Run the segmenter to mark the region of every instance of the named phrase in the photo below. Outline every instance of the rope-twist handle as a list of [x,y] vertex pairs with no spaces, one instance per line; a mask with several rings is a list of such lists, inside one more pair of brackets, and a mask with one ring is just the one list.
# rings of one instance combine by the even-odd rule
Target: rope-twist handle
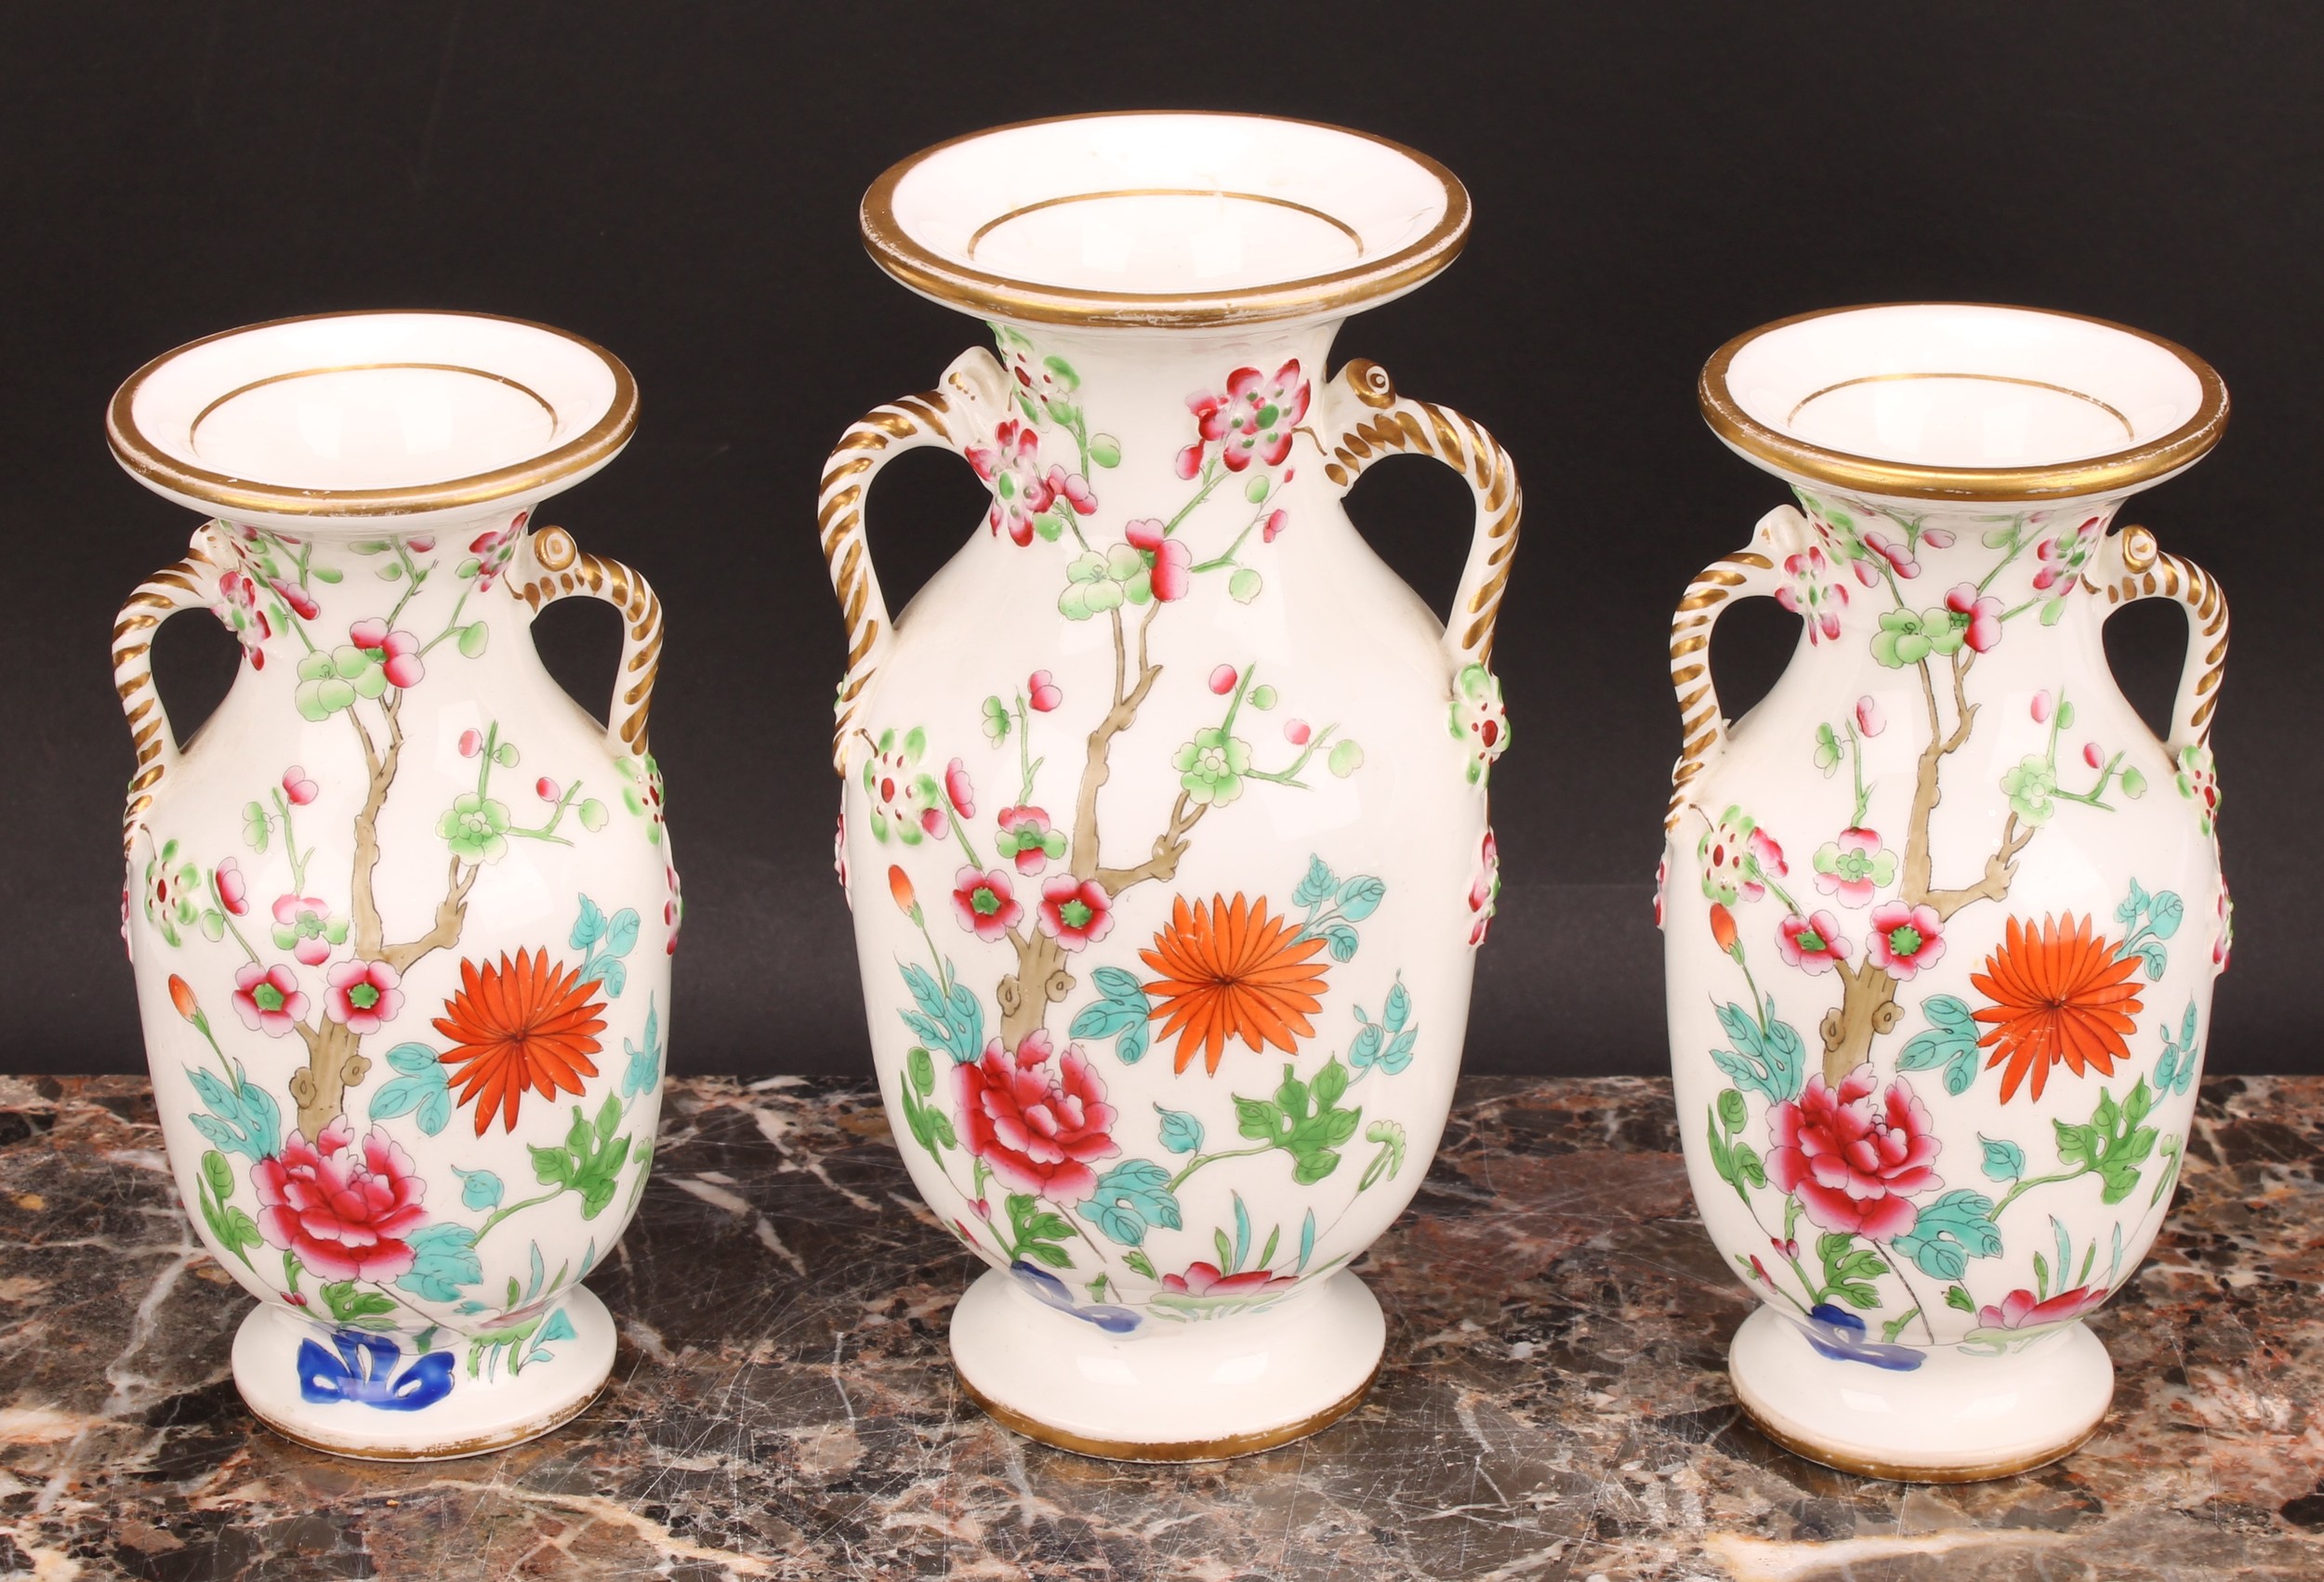
[[1385,368],[1359,358],[1343,365],[1327,386],[1325,413],[1332,436],[1322,443],[1327,478],[1344,493],[1371,464],[1388,455],[1406,452],[1436,458],[1465,478],[1476,497],[1476,514],[1472,537],[1446,631],[1446,648],[1455,672],[1471,664],[1489,664],[1497,620],[1516,544],[1524,502],[1512,459],[1486,428],[1453,409],[1399,396]]
[[580,550],[570,534],[561,527],[546,526],[528,532],[510,581],[510,590],[535,612],[565,597],[591,597],[613,605],[623,618],[624,640],[607,718],[607,743],[616,751],[642,758],[647,752],[647,726],[664,638],[663,607],[647,581],[620,561]]
[[846,626],[847,668],[834,705],[833,766],[845,777],[849,737],[859,724],[871,683],[892,641],[893,623],[884,600],[865,535],[865,499],[878,471],[897,455],[913,449],[938,445],[960,455],[981,436],[981,411],[1005,408],[1006,376],[993,354],[978,347],[957,358],[937,388],[877,407],[849,427],[826,460],[819,491],[818,516],[821,545]]
[[1675,830],[1692,800],[1692,783],[1710,766],[1727,741],[1727,722],[1717,696],[1710,665],[1710,640],[1718,617],[1737,599],[1754,596],[1774,597],[1782,582],[1775,568],[1785,545],[1806,533],[1805,519],[1791,506],[1772,509],[1757,525],[1751,547],[1723,557],[1697,573],[1673,613],[1669,649],[1670,679],[1682,716],[1683,748],[1672,771],[1672,790],[1665,821],[1667,830]]
[[2110,614],[2123,604],[2149,598],[2171,598],[2184,606],[2188,617],[2188,646],[2174,703],[2168,745],[2174,756],[2183,746],[2206,745],[2212,726],[2228,647],[2230,613],[2223,590],[2211,575],[2190,560],[2160,550],[2153,532],[2142,526],[2130,524],[2107,539],[2109,559],[2102,578],[2092,579],[2093,587],[2104,587]]
[[178,745],[152,679],[151,648],[157,627],[169,617],[183,611],[214,607],[219,598],[217,580],[222,565],[231,564],[231,553],[218,538],[216,524],[206,523],[194,534],[188,556],[143,581],[122,606],[112,628],[112,652],[116,691],[133,736],[137,766],[128,788],[123,821],[123,850],[129,852],[162,782],[178,760]]

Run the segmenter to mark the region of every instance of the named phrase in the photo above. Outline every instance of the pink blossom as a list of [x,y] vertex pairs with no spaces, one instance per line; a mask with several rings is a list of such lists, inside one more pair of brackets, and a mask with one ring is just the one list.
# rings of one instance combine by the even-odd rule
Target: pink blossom
[[2046,689],[2034,693],[2030,705],[2031,718],[2038,723],[2047,723],[2052,716],[2054,705],[2052,693]]
[[956,758],[950,760],[944,780],[945,794],[955,811],[962,818],[972,818],[975,812],[972,784],[962,759]]
[[415,685],[425,676],[418,639],[407,631],[390,629],[386,620],[369,617],[350,626],[350,642],[381,663],[388,681],[400,689]]
[[1053,876],[1044,882],[1038,916],[1040,931],[1056,940],[1062,949],[1075,953],[1104,939],[1114,923],[1110,895],[1094,880],[1080,880],[1069,873]]
[[997,943],[1007,935],[1023,916],[1023,904],[1014,898],[1012,883],[1004,871],[997,869],[985,873],[966,864],[957,871],[952,898],[960,925],[984,943]]
[[1068,473],[1063,466],[1051,466],[1046,476],[1046,481],[1054,495],[1061,496],[1067,500],[1077,513],[1085,517],[1091,515],[1098,509],[1098,501],[1081,474]]
[[397,970],[386,963],[352,959],[337,963],[327,972],[326,1015],[360,1035],[374,1034],[399,1013],[403,999]]
[[1287,718],[1285,723],[1283,732],[1287,740],[1295,745],[1304,745],[1312,737],[1312,729],[1308,722],[1299,718]]
[[281,780],[282,788],[290,802],[295,805],[303,806],[313,802],[320,791],[317,784],[307,775],[302,766],[294,764],[285,770]]
[[1287,525],[1287,511],[1278,508],[1268,515],[1262,527],[1262,543],[1272,543]]
[[2031,1291],[2021,1289],[2010,1292],[2000,1305],[1987,1304],[1978,1311],[1978,1324],[1982,1328],[2014,1330],[2034,1328],[2069,1322],[2097,1309],[2105,1303],[2108,1293],[2102,1287],[2078,1286],[2040,1301]]
[[2090,768],[2096,769],[2103,767],[2104,757],[2098,744],[2094,741],[2085,743],[2082,751],[2082,756],[2085,762]]
[[1876,700],[1868,694],[1859,698],[1854,709],[1859,732],[1866,738],[1875,737],[1881,734],[1885,725],[1884,716]]
[[1054,710],[1062,704],[1062,690],[1055,684],[1050,671],[1045,669],[1033,672],[1027,681],[1028,703],[1034,711],[1046,713]]
[[1148,554],[1157,553],[1168,540],[1164,522],[1160,519],[1149,518],[1129,521],[1124,528],[1125,538],[1132,547]]
[[1064,837],[1053,831],[1046,811],[1037,806],[1006,807],[996,816],[1000,837],[997,844],[1001,855],[1010,856],[1019,874],[1026,876],[1040,875],[1052,856],[1062,854],[1065,848]]
[[1997,597],[1980,595],[1976,585],[1964,582],[1948,590],[1946,600],[1947,609],[1956,615],[1968,617],[1963,642],[1975,653],[1986,653],[1999,644],[2002,634],[2000,618],[2003,608],[2002,600]]
[[1790,915],[1778,923],[1778,951],[1785,963],[1815,974],[1832,971],[1836,962],[1847,959],[1853,952],[1852,943],[1841,934],[1839,923],[1829,911],[1818,910],[1807,918]]
[[537,797],[545,802],[555,803],[561,795],[561,788],[554,779],[545,776],[537,779],[535,788]]
[[420,535],[410,538],[407,542],[407,547],[412,553],[424,554],[430,552],[435,548],[436,541],[433,535]]
[[1864,544],[1886,560],[1898,577],[1909,579],[1920,575],[1921,567],[1905,544],[1892,540],[1876,531],[1863,534]]
[[1221,664],[1211,672],[1208,683],[1214,694],[1226,695],[1234,691],[1239,679],[1237,670],[1233,666]]
[[1150,569],[1150,587],[1155,598],[1163,602],[1176,601],[1185,596],[1191,582],[1191,551],[1183,541],[1170,539],[1162,544]]
[[1909,905],[1902,902],[1890,902],[1871,909],[1867,958],[1900,982],[1910,982],[1921,969],[1934,965],[1943,956],[1942,921],[1934,908],[1926,904]]
[[309,998],[299,988],[291,969],[280,964],[265,969],[256,962],[244,964],[236,972],[236,987],[231,998],[245,1027],[278,1038],[291,1032],[307,1012]]
[[918,816],[918,822],[925,833],[931,837],[941,839],[949,834],[950,824],[944,809],[940,805],[932,805],[920,811]]
[[482,733],[473,728],[463,732],[458,741],[458,751],[463,758],[474,758],[481,752],[483,740]]
[[1922,530],[1920,542],[1930,547],[1939,549],[1950,547],[1956,540],[1956,535],[1951,530],[1939,527],[1930,527]]
[[300,964],[314,967],[328,959],[335,947],[325,934],[330,916],[327,903],[319,898],[284,894],[273,903],[272,914],[276,924],[275,938],[278,947],[290,948]]
[[270,585],[278,597],[303,620],[314,621],[320,614],[320,605],[305,589],[279,579],[270,579]]
[[239,916],[246,915],[248,908],[246,881],[240,872],[237,859],[229,857],[219,864],[212,875],[214,891],[222,909],[229,915]]

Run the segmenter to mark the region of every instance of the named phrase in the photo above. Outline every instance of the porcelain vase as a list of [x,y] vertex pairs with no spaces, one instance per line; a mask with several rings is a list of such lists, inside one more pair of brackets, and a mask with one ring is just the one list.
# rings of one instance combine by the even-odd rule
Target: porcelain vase
[[[207,516],[186,555],[131,595],[113,632],[114,676],[138,751],[126,816],[124,922],[168,1156],[194,1229],[222,1268],[260,1301],[234,1338],[232,1375],[254,1413],[290,1439],[356,1457],[436,1458],[486,1451],[544,1432],[586,1407],[608,1374],[615,1338],[605,1307],[581,1284],[633,1213],[653,1154],[680,900],[645,726],[663,633],[658,601],[637,574],[532,520],[539,503],[610,462],[634,428],[637,398],[627,369],[598,347],[547,327],[478,315],[376,312],[285,321],[209,337],[154,360],[120,389],[108,419],[115,456],[141,483]],[[613,602],[626,631],[609,727],[600,725],[550,679],[530,639],[537,610],[577,594]],[[180,746],[152,685],[151,643],[162,621],[206,610],[239,638],[244,662],[217,712]]]
[[[1729,1351],[1736,1399],[1770,1438],[1829,1465],[1887,1478],[1958,1482],[2014,1472],[2066,1454],[2098,1428],[2112,1393],[2110,1361],[2082,1321],[2133,1275],[2169,1209],[2193,1111],[2215,977],[2226,966],[2232,928],[2214,834],[2220,798],[2208,742],[2226,647],[2227,608],[2215,582],[2119,516],[2127,497],[2191,466],[2220,436],[2227,401],[2211,368],[2169,342],[2091,319],[1998,307],[1933,303],[1839,310],[1774,323],[1732,341],[1705,368],[1700,400],[1715,432],[1792,489],[1743,548],[1700,573],[1677,610],[1670,658],[1685,725],[1660,887],[1675,1092],[1696,1200],[1723,1259],[1761,1300]],[[2101,637],[2112,612],[2151,597],[2185,605],[2191,639],[2167,740],[2157,741],[2113,682]],[[1769,596],[1801,617],[1801,641],[1780,681],[1743,719],[1725,722],[1707,668],[1712,624],[1741,597]]]
[[[1499,883],[1486,788],[1509,735],[1488,655],[1520,511],[1511,462],[1483,428],[1447,409],[1403,398],[1374,364],[1325,365],[1341,319],[1414,286],[1450,261],[1467,227],[1466,193],[1442,167],[1391,143],[1332,128],[1244,115],[1094,116],[998,129],[926,152],[888,171],[865,199],[864,231],[874,258],[910,288],[985,319],[991,344],[960,356],[936,389],[878,409],[846,431],[823,477],[821,530],[851,644],[833,756],[845,787],[837,858],[852,903],[880,1088],[918,1188],[940,1220],[988,1264],[952,1318],[952,1355],[967,1393],[1006,1425],[1103,1457],[1168,1460],[1227,1457],[1314,1432],[1363,1396],[1384,1347],[1380,1309],[1349,1266],[1411,1199],[1448,1114],[1472,975]],[[1406,451],[1447,463],[1474,487],[1476,527],[1448,628],[1364,545],[1340,501],[1371,461]],[[864,494],[881,466],[912,447],[948,449],[973,468],[991,496],[968,542],[891,622],[863,542]]]

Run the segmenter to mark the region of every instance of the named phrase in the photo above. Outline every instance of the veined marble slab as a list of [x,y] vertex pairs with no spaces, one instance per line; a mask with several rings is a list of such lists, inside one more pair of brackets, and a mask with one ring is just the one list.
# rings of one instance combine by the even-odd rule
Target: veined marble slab
[[945,1361],[945,1321],[973,1266],[916,1200],[869,1088],[831,1079],[674,1082],[640,1219],[590,1282],[620,1321],[623,1345],[609,1393],[566,1430],[498,1457],[406,1469],[333,1460],[276,1439],[252,1422],[228,1378],[229,1346],[247,1300],[198,1247],[171,1184],[142,1080],[0,1078],[0,1575],[168,1578],[428,1577],[1565,1578],[1981,1579],[2324,1576],[2324,1080],[2226,1078],[2206,1085],[2177,1209],[2150,1262],[2095,1321],[2120,1376],[2113,1416],[2069,1461],[2013,1481],[1935,1490],[1866,1482],[1791,1457],[1738,1423],[1722,1359],[1749,1300],[1695,1223],[1665,1083],[1634,1079],[1471,1080],[1416,1207],[1358,1265],[1389,1312],[1389,1362],[1366,1404],[1312,1441],[1233,1463],[1180,1468],[1104,1465],[1026,1443],[989,1423],[960,1395]]

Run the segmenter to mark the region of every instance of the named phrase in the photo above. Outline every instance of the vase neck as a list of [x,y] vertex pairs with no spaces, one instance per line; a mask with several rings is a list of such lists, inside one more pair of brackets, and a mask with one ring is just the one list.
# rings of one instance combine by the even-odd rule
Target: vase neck
[[1786,544],[1778,534],[1779,601],[1804,617],[1811,644],[1866,652],[1880,664],[1910,664],[1933,653],[1940,658],[1962,649],[1980,653],[1999,645],[2005,631],[2082,624],[2080,613],[2096,593],[2087,573],[2122,501],[2076,502],[2054,508],[1874,503],[1795,490],[1802,512]]

